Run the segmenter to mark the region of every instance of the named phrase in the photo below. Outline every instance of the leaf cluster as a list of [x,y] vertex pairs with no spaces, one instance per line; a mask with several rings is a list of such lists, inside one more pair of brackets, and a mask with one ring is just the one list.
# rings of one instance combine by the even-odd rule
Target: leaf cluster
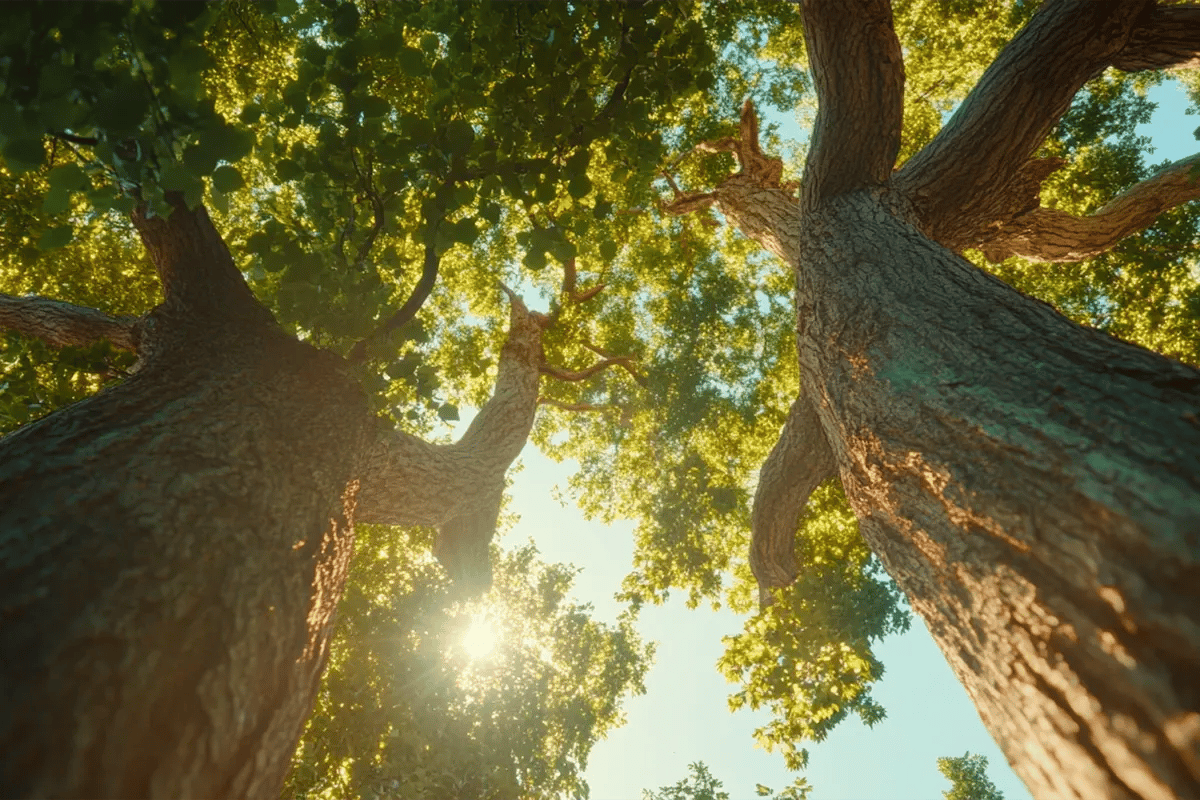
[[[653,649],[641,643],[627,618],[610,625],[590,619],[590,608],[567,601],[574,570],[540,562],[532,546],[518,547],[496,558],[496,589],[484,606],[465,607],[456,601],[420,534],[407,541],[391,529],[359,526],[356,557],[339,611],[341,620],[331,647],[330,663],[286,785],[285,796],[300,798],[346,797],[467,798],[546,798],[586,794],[582,773],[592,744],[621,721],[620,702],[627,693],[640,693]],[[499,639],[495,653],[472,662],[460,644],[471,615],[486,615]]]

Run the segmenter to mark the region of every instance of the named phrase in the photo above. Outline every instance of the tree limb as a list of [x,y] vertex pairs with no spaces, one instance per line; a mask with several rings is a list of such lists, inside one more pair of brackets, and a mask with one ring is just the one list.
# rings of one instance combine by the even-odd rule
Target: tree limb
[[84,346],[106,339],[118,348],[136,353],[139,339],[138,318],[127,316],[111,316],[95,309],[41,297],[16,297],[0,293],[0,328],[12,330],[41,340],[55,347],[72,346]]
[[954,249],[998,221],[1002,224],[1014,216],[1013,207],[999,207],[997,197],[1010,203],[1010,184],[1029,168],[1030,158],[1086,81],[1110,64],[1128,43],[1138,22],[1153,6],[1152,0],[1060,0],[1047,3],[1003,50],[953,116],[935,138],[896,173],[892,185],[909,200],[925,235]]
[[792,406],[779,439],[761,468],[751,514],[752,535],[749,562],[759,587],[760,606],[765,607],[772,602],[772,590],[789,586],[798,576],[794,553],[798,523],[808,498],[818,485],[836,472],[836,462],[811,402],[801,393]]
[[[473,531],[482,536],[479,520],[493,501],[497,487],[503,488],[504,473],[526,443],[538,405],[539,370],[543,359],[541,338],[548,321],[544,315],[529,311],[517,296],[503,286],[511,301],[509,332],[501,353],[494,391],[457,443],[437,446],[400,431],[388,430],[380,434],[362,465],[356,517],[360,522],[399,525],[440,525],[435,552],[487,552],[468,542],[446,541]],[[477,575],[482,568],[477,563],[466,571]],[[486,532],[488,542],[494,532],[494,527]]]
[[274,325],[273,316],[254,297],[203,206],[189,210],[179,192],[166,192],[166,199],[172,208],[169,217],[151,216],[143,203],[134,209],[132,220],[154,264],[163,287],[165,301],[156,312],[158,318],[168,317],[185,324],[193,324],[199,319],[208,324],[240,318],[252,323]]
[[1166,69],[1184,69],[1200,67],[1200,6],[1194,5],[1156,7],[1147,21],[1136,28],[1125,46],[1112,61],[1112,66],[1127,72]]
[[429,296],[436,282],[440,259],[436,252],[432,234],[426,246],[421,277],[401,308],[376,328],[373,332],[353,346],[347,356],[347,361],[354,364],[363,362],[367,357],[369,348],[375,343],[382,340],[390,333],[396,330],[414,317]]
[[845,193],[864,186],[880,184],[888,180],[899,149],[903,109],[904,69],[901,47],[895,33],[889,0],[802,0],[803,27],[818,98],[818,108],[802,183],[801,206],[809,209],[822,199]]
[[1200,198],[1200,153],[1169,165],[1153,176],[1136,184],[1090,215],[1079,217],[1054,209],[1037,208],[1020,216],[1001,228],[997,235],[978,246],[988,259],[997,262],[1014,255],[1041,262],[1062,262],[1077,261],[1106,251],[1130,234],[1150,226],[1161,213],[1180,204]]

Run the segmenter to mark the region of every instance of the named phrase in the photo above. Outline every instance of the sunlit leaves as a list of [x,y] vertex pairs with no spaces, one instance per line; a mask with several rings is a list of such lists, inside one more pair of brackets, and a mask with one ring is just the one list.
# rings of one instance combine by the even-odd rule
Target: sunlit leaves
[[[380,795],[419,798],[552,798],[583,793],[582,768],[593,742],[618,721],[622,694],[641,690],[649,655],[625,619],[606,625],[589,618],[590,609],[568,602],[572,570],[540,563],[531,547],[518,548],[496,562],[496,586],[488,608],[462,607],[452,600],[439,568],[428,559],[427,544],[419,536],[409,543],[394,530],[360,528],[356,557],[341,609],[342,621],[332,646],[330,665],[290,777],[287,791],[313,798]],[[485,615],[494,641],[487,658],[472,657],[462,645],[473,620]]]

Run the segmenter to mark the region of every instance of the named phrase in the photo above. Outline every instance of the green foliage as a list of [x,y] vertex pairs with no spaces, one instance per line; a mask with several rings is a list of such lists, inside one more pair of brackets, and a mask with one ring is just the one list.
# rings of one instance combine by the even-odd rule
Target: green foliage
[[951,790],[943,792],[944,800],[1003,800],[1003,795],[986,775],[987,758],[981,755],[968,753],[961,757],[946,757],[937,759],[938,770],[952,783]]
[[816,490],[808,503],[797,541],[798,580],[778,594],[775,602],[748,620],[743,633],[726,639],[727,648],[718,665],[727,679],[743,687],[729,699],[731,708],[770,706],[774,718],[755,735],[764,748],[781,750],[790,769],[804,769],[809,754],[799,745],[806,741],[820,741],[852,711],[869,726],[884,719],[884,709],[871,698],[871,685],[883,677],[883,665],[873,656],[870,644],[890,634],[907,631],[911,619],[898,588],[886,577],[857,532],[857,526],[838,483],[832,480]]
[[[290,332],[341,354],[396,312],[419,280],[426,242],[441,255],[438,283],[420,316],[373,349],[360,377],[377,411],[405,430],[428,435],[487,397],[507,315],[497,279],[553,306],[559,316],[545,343],[548,362],[580,371],[608,352],[630,359],[581,382],[546,384],[547,398],[595,413],[541,412],[533,439],[549,453],[581,462],[571,489],[589,515],[638,519],[634,565],[622,595],[634,607],[683,591],[692,606],[707,601],[750,613],[755,594],[745,555],[753,480],[799,390],[788,272],[709,215],[667,219],[660,212],[665,167],[686,188],[710,188],[735,167],[732,158],[683,158],[696,143],[732,133],[738,105],[749,95],[763,109],[812,111],[803,35],[791,3],[394,3],[232,0],[222,3],[0,3],[0,292],[38,293],[120,314],[142,314],[159,300],[153,273],[127,220],[138,196],[160,214],[166,191],[206,205],[254,292]],[[497,575],[526,563],[553,602],[509,574],[513,621],[526,614],[534,642],[560,624],[593,650],[553,652],[551,663],[521,648],[468,695],[456,681],[480,667],[441,658],[461,624],[430,566],[379,532],[364,535],[336,658],[290,787],[316,796],[393,791],[391,780],[413,780],[405,791],[497,793],[575,791],[587,744],[617,720],[614,698],[639,684],[644,655],[626,626],[597,627],[561,599],[566,574],[510,553]],[[719,668],[740,686],[730,703],[772,708],[776,718],[757,734],[798,768],[804,740],[818,740],[851,711],[871,724],[884,714],[869,692],[882,673],[871,643],[909,624],[901,598],[870,557],[836,485],[816,493],[796,534],[801,578],[731,640]],[[985,268],[1079,320],[1193,363],[1200,361],[1200,210],[1191,203],[1099,258],[1066,267],[1011,261]],[[899,0],[894,5],[907,68],[902,160],[928,141],[1037,3],[974,0]],[[1081,214],[1149,173],[1134,126],[1148,117],[1144,80],[1109,73],[1088,84],[1044,150],[1070,161],[1045,187],[1043,202]],[[0,342],[0,429],[9,430],[121,378],[132,360],[105,347],[59,351],[7,334]],[[507,708],[510,744],[484,737],[483,696]],[[559,664],[604,702],[591,709],[544,665]],[[584,303],[562,291],[568,269],[583,289],[607,287]],[[576,672],[593,661],[612,671],[604,678]],[[495,688],[502,675],[520,688],[509,696]],[[766,124],[767,149],[783,147]]]
[[[1191,202],[1166,212],[1150,227],[1121,241],[1115,248],[1099,256],[1070,264],[1037,264],[1014,257],[997,266],[975,260],[1011,284],[1050,303],[1075,320],[1189,363],[1200,364],[1200,249],[1200,205]],[[1068,165],[1050,177],[1042,192],[1043,203],[1076,214],[1092,213],[1116,194],[1153,173],[1160,165],[1147,164],[1144,156],[1149,140],[1135,132],[1135,126],[1149,121],[1154,106],[1144,95],[1153,78],[1109,72],[1087,84],[1044,147],[1045,154],[1067,158]]]
[[[590,608],[567,601],[573,569],[539,562],[531,545],[516,548],[496,558],[496,587],[484,604],[465,607],[453,600],[441,571],[428,557],[428,544],[419,536],[407,542],[388,529],[361,526],[328,669],[284,792],[294,798],[389,797],[478,800],[581,796],[587,792],[581,774],[592,744],[621,721],[620,700],[628,692],[640,693],[653,650],[640,642],[626,618],[611,626],[589,618]],[[486,620],[497,639],[493,652],[472,657],[462,643],[472,619]]]
[[[661,787],[658,791],[643,790],[642,800],[729,800],[730,795],[721,789],[723,782],[712,776],[707,766],[702,762],[689,763],[689,776],[670,786]],[[797,778],[792,785],[776,793],[762,784],[756,785],[756,795],[771,800],[806,800],[812,788],[804,778]]]

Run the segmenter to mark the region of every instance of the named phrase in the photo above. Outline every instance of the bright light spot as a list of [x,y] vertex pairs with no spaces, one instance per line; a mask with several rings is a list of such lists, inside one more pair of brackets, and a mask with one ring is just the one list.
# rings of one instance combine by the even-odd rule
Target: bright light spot
[[466,654],[472,659],[481,659],[489,655],[494,649],[497,639],[497,634],[492,622],[482,615],[474,615],[464,635],[462,643]]

